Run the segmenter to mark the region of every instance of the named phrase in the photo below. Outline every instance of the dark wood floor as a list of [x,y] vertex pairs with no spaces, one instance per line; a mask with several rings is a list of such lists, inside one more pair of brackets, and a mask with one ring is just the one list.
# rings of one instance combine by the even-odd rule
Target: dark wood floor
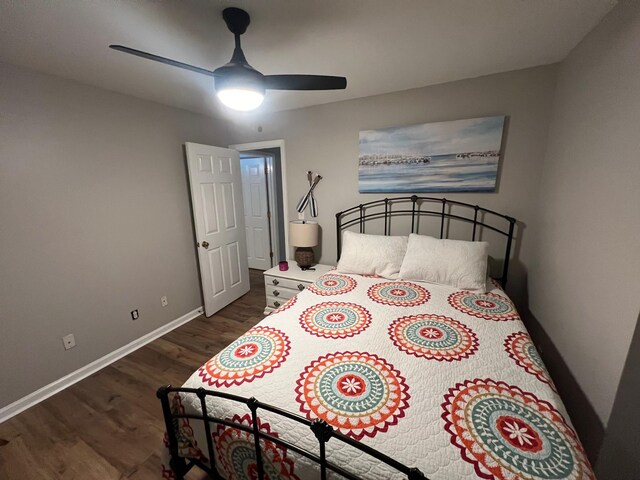
[[[161,384],[181,385],[203,363],[263,318],[265,299],[262,272],[251,271],[251,289],[249,293],[210,318],[199,317],[0,425],[0,479],[22,480],[37,479],[160,479],[160,454],[162,450],[163,423],[159,402],[154,393]],[[188,478],[199,479],[205,476],[194,472]]]

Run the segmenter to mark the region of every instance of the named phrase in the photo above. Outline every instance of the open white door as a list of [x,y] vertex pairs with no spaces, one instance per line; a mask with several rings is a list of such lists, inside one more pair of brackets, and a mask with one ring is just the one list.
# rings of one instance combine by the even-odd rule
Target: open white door
[[249,279],[240,165],[238,152],[234,150],[192,143],[185,143],[186,148],[195,226],[197,238],[198,252],[206,316],[210,316],[249,291]]
[[273,255],[271,243],[269,202],[267,190],[266,167],[266,158],[244,158],[240,160],[242,173],[242,179],[248,259],[248,266],[253,269],[266,270],[272,267],[272,259]]

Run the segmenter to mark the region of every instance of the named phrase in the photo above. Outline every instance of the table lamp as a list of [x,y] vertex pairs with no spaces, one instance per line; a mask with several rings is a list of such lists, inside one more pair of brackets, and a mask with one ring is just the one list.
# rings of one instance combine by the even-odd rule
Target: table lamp
[[312,248],[318,244],[318,235],[319,227],[317,222],[304,220],[298,220],[289,222],[289,245],[296,247],[294,258],[298,265],[303,270],[309,270],[315,263],[314,253]]

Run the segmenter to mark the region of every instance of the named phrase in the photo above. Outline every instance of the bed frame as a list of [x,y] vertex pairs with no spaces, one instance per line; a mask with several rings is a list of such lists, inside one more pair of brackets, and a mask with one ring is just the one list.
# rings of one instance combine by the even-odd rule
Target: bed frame
[[[320,419],[310,420],[302,416],[259,401],[255,397],[248,398],[223,392],[197,388],[174,388],[169,385],[158,388],[157,395],[161,402],[170,456],[170,467],[176,479],[181,480],[196,465],[215,479],[223,479],[216,467],[214,448],[211,432],[211,422],[253,434],[258,480],[265,480],[264,463],[260,446],[261,439],[275,444],[319,464],[321,480],[326,480],[329,470],[334,472],[349,480],[360,480],[357,476],[326,459],[326,443],[332,439],[349,445],[395,469],[409,480],[429,480],[419,469],[405,465],[379,451],[336,431],[332,426]],[[465,222],[472,225],[471,241],[476,241],[481,235],[481,229],[485,228],[506,237],[506,247],[500,283],[506,284],[516,219],[479,206],[440,198],[414,196],[387,198],[358,205],[336,214],[337,253],[340,258],[342,231],[355,225],[359,227],[360,233],[365,233],[366,220],[384,219],[384,235],[391,235],[391,218],[395,216],[411,217],[411,233],[417,233],[420,215],[440,217],[440,238],[445,238],[445,219]],[[318,455],[259,429],[259,410],[267,411],[307,426],[318,441]],[[207,442],[206,453],[210,464],[194,458],[180,457],[176,428],[181,419],[203,422]],[[208,397],[221,398],[246,406],[251,413],[252,427],[210,415],[206,402]],[[196,395],[200,402],[201,414],[182,413],[171,409],[173,395]],[[460,206],[473,214],[469,217],[452,212]],[[507,224],[506,228],[489,223],[489,219]],[[432,210],[427,207],[436,204],[439,208]]]
[[[472,225],[470,241],[480,240],[482,229],[487,229],[506,237],[506,246],[501,276],[497,278],[503,287],[506,285],[516,219],[479,206],[443,198],[413,196],[407,197],[386,198],[358,205],[336,214],[337,259],[339,260],[342,246],[342,231],[352,226],[358,225],[360,233],[366,233],[365,224],[366,220],[384,219],[384,235],[391,235],[391,218],[398,216],[411,217],[411,228],[410,233],[418,233],[419,221],[420,217],[440,217],[440,227],[439,238],[446,238],[445,229],[449,221],[454,220],[464,222]],[[462,212],[471,214],[465,217]],[[457,213],[458,209],[463,211]]]
[[[168,446],[171,458],[170,467],[176,479],[181,480],[193,466],[197,466],[209,474],[212,479],[224,479],[216,469],[210,423],[219,424],[253,434],[257,466],[258,480],[265,480],[264,465],[259,441],[263,439],[296,453],[320,465],[320,479],[326,480],[328,469],[349,480],[360,480],[357,476],[349,472],[343,468],[328,461],[326,457],[326,443],[331,439],[347,444],[385,463],[405,475],[408,480],[428,480],[419,469],[409,467],[380,452],[337,431],[323,420],[317,419],[312,421],[299,415],[258,401],[255,397],[248,398],[222,392],[207,390],[203,388],[174,388],[169,385],[158,388],[157,395],[161,402],[167,432]],[[308,427],[316,438],[319,446],[319,455],[296,446],[293,444],[258,429],[258,410],[264,410],[295,421]],[[187,459],[178,455],[178,444],[175,426],[179,419],[202,421],[207,441],[207,455],[211,463],[208,465],[197,459]],[[251,414],[252,427],[209,415],[206,401],[207,397],[223,398],[247,406]],[[185,414],[171,410],[170,394],[195,394],[200,400],[202,414]]]

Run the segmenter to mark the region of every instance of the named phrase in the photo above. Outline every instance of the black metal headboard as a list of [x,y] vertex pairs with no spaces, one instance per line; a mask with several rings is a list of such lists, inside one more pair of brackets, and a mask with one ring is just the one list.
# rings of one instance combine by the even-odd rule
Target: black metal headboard
[[[440,217],[440,238],[444,238],[445,228],[445,219],[459,220],[473,225],[471,237],[471,241],[475,241],[478,234],[478,227],[488,229],[506,237],[506,247],[502,271],[502,275],[499,279],[502,285],[506,285],[509,263],[516,219],[479,206],[451,200],[445,198],[423,197],[414,195],[409,197],[400,197],[386,198],[361,204],[340,212],[336,213],[337,259],[340,259],[342,241],[341,236],[342,230],[358,224],[360,233],[365,233],[365,221],[384,218],[384,235],[391,235],[391,225],[390,218],[396,216],[411,216],[411,233],[416,233],[416,217],[425,216]],[[462,207],[470,210],[471,217],[451,213],[452,207]],[[429,206],[434,204],[441,205],[439,209],[432,210],[423,208],[425,204]],[[488,224],[488,219],[500,222],[503,225]],[[405,205],[409,202],[411,206]]]

